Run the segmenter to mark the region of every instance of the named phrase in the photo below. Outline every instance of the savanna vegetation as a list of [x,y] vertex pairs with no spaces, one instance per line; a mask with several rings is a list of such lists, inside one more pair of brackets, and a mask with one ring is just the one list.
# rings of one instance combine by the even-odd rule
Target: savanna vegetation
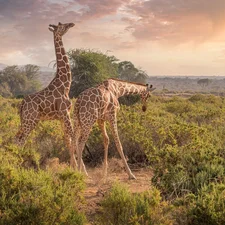
[[[96,225],[172,225],[206,225],[204,224],[215,225],[225,224],[225,98],[207,94],[195,94],[188,98],[153,96],[148,100],[148,108],[146,112],[142,112],[140,103],[133,99],[120,100],[130,104],[121,105],[121,109],[118,115],[118,127],[121,140],[129,165],[137,167],[150,167],[153,175],[148,190],[142,193],[131,193],[126,185],[116,182],[102,199],[92,221]],[[13,67],[0,72],[0,88],[2,97],[0,97],[0,224],[5,225],[39,224],[70,225],[74,224],[81,225],[87,224],[89,219],[83,210],[87,203],[84,197],[86,178],[81,174],[70,169],[68,165],[69,159],[68,149],[65,147],[60,123],[56,121],[47,121],[39,124],[30,136],[23,150],[12,143],[19,126],[18,106],[21,100],[15,96],[31,92],[32,83],[36,75],[32,71],[32,76],[25,72],[24,68]],[[99,53],[83,50],[74,50],[69,53],[73,74],[74,96],[80,94],[74,90],[79,87],[79,91],[101,81],[109,76],[141,82],[145,81],[146,75],[143,71],[136,69],[131,62],[118,62],[116,58]],[[103,148],[102,139],[99,128],[94,125],[88,144],[90,152],[85,151],[84,158],[85,164],[90,168],[101,164],[103,159]],[[119,157],[112,141],[109,147],[109,157]],[[13,80],[14,76],[6,71],[19,75],[15,77],[18,86]],[[91,72],[87,72],[89,67]]]
[[[202,95],[198,94],[186,99],[177,97],[166,99],[162,97],[152,96],[148,103],[148,109],[145,113],[141,112],[141,106],[138,102],[132,106],[122,106],[118,117],[118,126],[125,153],[128,157],[130,164],[146,167],[151,167],[153,172],[152,183],[149,187],[149,191],[139,194],[131,194],[126,186],[117,182],[102,200],[100,210],[96,216],[95,224],[224,224],[225,212],[225,143],[224,139],[225,131],[225,98],[211,95]],[[85,216],[80,209],[82,204],[86,204],[82,197],[82,192],[85,187],[85,177],[69,169],[67,165],[69,158],[68,152],[63,143],[62,132],[60,126],[57,122],[45,122],[40,124],[30,137],[24,149],[19,149],[12,144],[12,138],[18,129],[19,119],[17,112],[17,106],[20,100],[0,98],[0,142],[1,146],[0,157],[0,208],[1,224],[37,224],[36,220],[41,224],[85,224]],[[88,142],[92,157],[87,151],[84,157],[86,164],[90,167],[101,163],[103,155],[103,148],[99,128],[95,126]],[[52,158],[58,158],[60,163],[57,168],[48,164],[48,160]],[[111,157],[117,157],[114,144],[111,142],[109,152]]]

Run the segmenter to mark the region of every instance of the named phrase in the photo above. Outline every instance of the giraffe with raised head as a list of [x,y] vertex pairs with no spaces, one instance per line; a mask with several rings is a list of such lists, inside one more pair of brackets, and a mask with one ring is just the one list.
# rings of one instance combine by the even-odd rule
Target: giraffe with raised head
[[71,72],[68,58],[65,51],[62,40],[62,36],[72,27],[76,24],[72,23],[68,23],[64,24],[58,23],[58,25],[49,25],[49,30],[53,33],[57,68],[56,75],[47,87],[37,93],[31,94],[25,97],[21,104],[20,109],[20,113],[21,125],[17,134],[16,135],[16,143],[21,146],[24,145],[27,138],[30,133],[36,126],[40,120],[60,120],[62,124],[64,131],[64,137],[68,148],[70,152],[70,163],[72,167],[77,167],[77,162],[74,155],[74,150],[71,144],[71,138],[73,135],[73,130],[72,126],[69,112],[71,108],[72,104],[69,98],[69,92],[71,84]]
[[152,85],[146,85],[110,78],[102,83],[96,87],[89,88],[82,92],[78,97],[74,107],[73,118],[74,116],[74,139],[73,137],[74,144],[78,158],[78,168],[81,172],[82,160],[82,153],[86,142],[89,136],[92,127],[97,120],[100,129],[103,136],[104,144],[104,151],[103,174],[103,178],[106,179],[107,175],[107,163],[109,140],[106,130],[105,122],[108,121],[110,126],[111,131],[118,151],[121,157],[127,173],[130,179],[136,179],[134,175],[131,171],[128,165],[124,155],[117,128],[117,112],[119,109],[119,105],[118,98],[125,95],[135,94],[139,94],[141,98],[143,106],[142,105],[142,110],[145,111],[147,103],[146,102],[151,93],[155,88],[152,88]]

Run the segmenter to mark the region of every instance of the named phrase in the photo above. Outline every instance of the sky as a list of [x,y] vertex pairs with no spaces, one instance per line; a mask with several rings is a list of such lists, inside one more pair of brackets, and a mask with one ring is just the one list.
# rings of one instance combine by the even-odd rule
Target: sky
[[136,67],[145,71],[149,76],[160,75],[178,75],[187,76],[191,75],[200,76],[225,76],[225,0],[97,0],[0,0],[0,63],[11,65],[35,64],[41,66],[48,66],[55,58],[53,35],[48,29],[48,24],[54,24],[71,22],[75,23],[75,27],[71,28],[63,37],[63,42],[66,50],[80,48],[100,51],[109,55],[113,55],[121,61],[131,61]]

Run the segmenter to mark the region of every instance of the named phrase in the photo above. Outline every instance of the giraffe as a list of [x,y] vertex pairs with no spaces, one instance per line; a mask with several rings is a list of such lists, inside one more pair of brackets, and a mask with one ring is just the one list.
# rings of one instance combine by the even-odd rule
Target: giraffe
[[20,115],[21,123],[20,128],[15,138],[16,143],[20,146],[24,145],[27,138],[30,133],[36,126],[40,120],[60,120],[61,123],[64,130],[64,136],[66,144],[69,149],[70,153],[70,164],[73,168],[77,167],[77,162],[74,155],[74,150],[71,144],[71,138],[73,135],[73,130],[72,126],[69,112],[71,108],[72,104],[69,98],[69,92],[71,84],[71,72],[68,58],[65,51],[62,40],[62,36],[72,27],[76,24],[72,23],[65,23],[67,24],[58,23],[58,25],[49,25],[49,30],[53,33],[56,58],[57,70],[56,75],[47,87],[37,93],[31,94],[25,97],[20,106]]
[[152,87],[152,85],[145,85],[137,83],[129,82],[117,79],[110,78],[102,83],[96,87],[89,88],[82,92],[78,97],[74,107],[73,118],[74,116],[74,133],[73,144],[76,150],[78,158],[78,168],[81,172],[82,160],[82,153],[86,142],[89,136],[93,124],[97,121],[100,129],[103,136],[104,148],[103,176],[104,181],[107,176],[107,169],[108,165],[107,160],[108,154],[109,138],[107,134],[105,123],[108,120],[110,127],[118,151],[122,159],[125,168],[128,175],[130,179],[136,179],[134,175],[131,171],[128,165],[124,155],[122,146],[119,137],[117,127],[117,112],[119,109],[119,105],[118,98],[125,95],[135,94],[139,94],[142,100],[142,110],[145,111],[146,109],[146,102],[151,93],[155,88]]

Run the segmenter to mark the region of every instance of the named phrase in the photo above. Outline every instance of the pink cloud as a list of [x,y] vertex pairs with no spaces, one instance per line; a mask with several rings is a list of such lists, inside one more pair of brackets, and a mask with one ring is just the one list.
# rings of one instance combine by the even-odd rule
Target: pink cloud
[[129,0],[99,0],[75,0],[71,2],[77,3],[83,6],[87,6],[86,7],[82,12],[83,12],[82,18],[85,18],[83,19],[102,17],[102,16],[115,14],[120,7],[129,3],[131,1]]
[[137,39],[153,41],[166,41],[175,43],[190,42],[188,41],[199,42],[203,42],[218,34],[225,25],[225,0],[197,0],[153,0],[149,1],[136,2],[129,5],[129,11],[139,19],[130,21],[130,30],[133,36]]
[[[48,30],[48,24],[62,22],[62,23],[67,22],[83,23],[88,20],[92,20],[103,16],[115,13],[120,6],[129,1],[130,0],[110,0],[112,1],[104,0],[99,1],[93,0],[79,0],[61,1],[39,0],[16,0],[18,1],[10,0],[0,0],[0,5],[1,25],[0,30],[2,41],[5,45],[5,51],[12,49],[16,50],[20,48],[21,50],[37,47],[37,48],[44,43],[53,41]],[[85,8],[76,9],[76,5],[80,5]],[[71,32],[75,34],[75,31]]]

